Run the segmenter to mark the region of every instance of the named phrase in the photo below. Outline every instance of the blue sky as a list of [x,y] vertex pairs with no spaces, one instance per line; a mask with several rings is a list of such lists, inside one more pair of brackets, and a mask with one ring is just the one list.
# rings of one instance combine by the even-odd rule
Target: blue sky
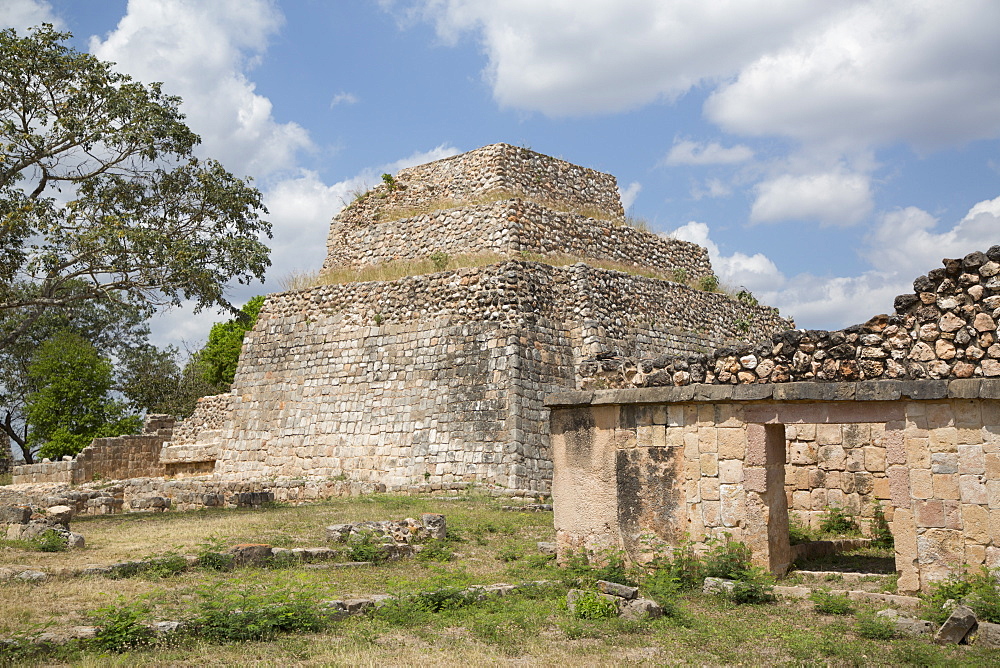
[[[381,173],[503,140],[616,175],[630,215],[648,220],[654,231],[706,244],[722,281],[749,289],[806,328],[839,328],[891,309],[892,298],[941,260],[1000,244],[1000,3],[993,0],[918,1],[636,0],[3,0],[0,24],[22,29],[46,20],[74,33],[74,42],[142,81],[163,81],[166,91],[182,96],[190,126],[204,138],[200,154],[218,158],[236,174],[253,176],[272,212],[274,265],[264,286],[233,287],[234,301],[279,288],[282,275],[321,266],[328,221],[356,188],[375,183]],[[217,314],[173,310],[156,319],[157,341],[200,343]]]

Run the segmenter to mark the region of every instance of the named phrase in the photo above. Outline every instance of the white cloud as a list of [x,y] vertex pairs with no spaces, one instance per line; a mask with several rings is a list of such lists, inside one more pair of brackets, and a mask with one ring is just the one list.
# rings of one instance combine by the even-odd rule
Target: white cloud
[[347,92],[339,92],[331,100],[330,107],[333,108],[341,104],[353,105],[360,101],[359,99],[355,94]]
[[992,0],[963,0],[959,2],[915,2],[911,0],[879,0],[872,2],[830,3],[828,20],[812,28],[789,33],[767,53],[742,65],[738,77],[715,92],[705,105],[708,117],[730,131],[747,134],[788,136],[807,141],[873,146],[901,140],[919,147],[935,147],[1000,136],[1000,43],[995,34],[1000,22],[1000,4]]
[[0,27],[7,27],[14,28],[21,35],[27,28],[37,26],[43,23],[53,23],[58,29],[61,25],[61,21],[53,12],[50,3],[43,0],[5,0],[0,6]]
[[697,185],[693,186],[691,190],[691,197],[697,201],[705,197],[718,198],[729,197],[732,193],[732,188],[718,178],[710,178],[705,183],[704,187]]
[[716,243],[711,240],[708,224],[692,221],[671,232],[667,236],[694,243],[707,248],[715,273],[725,285],[736,287],[743,287],[753,292],[777,290],[785,284],[785,278],[771,259],[759,252],[751,256],[738,252],[724,257]]
[[619,194],[622,206],[625,211],[628,211],[634,203],[642,189],[641,183],[637,182],[631,182],[623,192],[619,186]]
[[799,175],[785,174],[759,183],[756,187],[756,199],[751,207],[750,222],[774,222],[788,220],[816,220],[829,225],[848,226],[862,221],[870,212],[873,206],[869,178],[862,174],[839,170],[830,172]]
[[915,206],[883,214],[875,228],[866,238],[861,256],[868,261],[869,267],[856,276],[819,276],[807,273],[786,277],[769,258],[759,252],[751,257],[741,253],[725,256],[711,238],[708,225],[692,221],[667,235],[692,242],[707,248],[716,273],[726,285],[746,287],[763,303],[779,307],[783,314],[795,316],[797,325],[812,328],[836,329],[863,322],[880,313],[892,313],[894,296],[912,293],[912,282],[918,276],[940,266],[943,258],[960,258],[971,252],[983,251],[1000,242],[1000,197],[975,204],[965,216],[949,228],[938,231],[939,221]]
[[716,142],[704,144],[688,140],[681,140],[676,142],[662,162],[667,165],[695,165],[699,166],[721,164],[734,164],[747,161],[753,158],[754,153],[748,146],[738,145],[726,148]]
[[106,39],[91,38],[90,50],[99,58],[117,62],[119,69],[144,82],[164,81],[164,91],[183,97],[182,109],[188,117],[188,125],[204,139],[198,154],[218,158],[231,172],[261,177],[276,171],[294,167],[297,152],[312,146],[307,132],[296,123],[279,123],[273,118],[271,100],[254,92],[255,86],[247,77],[247,72],[264,51],[269,36],[279,29],[283,20],[277,10],[266,0],[214,0],[210,2],[189,2],[185,0],[130,0],[126,14]]
[[[485,74],[500,105],[538,111],[555,116],[613,112],[636,107],[660,98],[675,98],[700,82],[729,75],[785,39],[784,35],[826,10],[822,6],[785,0],[707,2],[703,0],[621,0],[612,3],[605,0],[506,0],[500,3],[477,0],[424,0],[424,15],[435,22],[439,34],[447,40],[456,40],[464,32],[473,32],[481,38],[489,61]],[[400,3],[381,3],[393,12]]]
[[[1000,136],[1000,41],[996,37],[1000,8],[996,0],[931,1],[927,0],[846,0],[839,2],[696,0],[571,0],[483,2],[479,0],[423,0],[421,16],[433,20],[441,37],[451,41],[470,33],[481,41],[488,63],[484,73],[500,105],[561,116],[619,112],[662,99],[674,99],[695,87],[718,88],[705,107],[708,117],[728,130],[751,135],[771,135],[854,146],[904,141],[923,148]],[[398,12],[401,3],[382,1],[389,11]]]

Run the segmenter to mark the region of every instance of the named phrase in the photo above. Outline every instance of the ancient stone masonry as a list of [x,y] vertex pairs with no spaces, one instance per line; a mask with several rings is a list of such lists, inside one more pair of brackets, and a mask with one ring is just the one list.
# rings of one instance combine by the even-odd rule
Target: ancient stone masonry
[[668,351],[658,357],[589,360],[580,367],[581,376],[604,387],[642,387],[707,383],[778,383],[802,380],[841,381],[888,379],[1000,378],[1000,342],[997,335],[997,323],[1000,319],[1000,246],[994,246],[985,252],[974,252],[961,259],[944,259],[944,266],[914,280],[914,293],[896,297],[894,315],[878,315],[865,323],[837,331],[807,330],[786,330],[758,343],[718,348],[710,355],[676,356]]
[[814,527],[831,506],[860,517],[867,532],[880,506],[893,534],[899,591],[927,590],[931,584],[970,567],[1000,569],[1000,348],[996,345],[1000,284],[996,281],[1000,246],[985,253],[973,253],[915,281],[916,294],[897,298],[894,316],[877,316],[864,325],[835,332],[783,332],[760,346],[722,348],[710,356],[663,357],[624,368],[621,359],[608,360],[609,368],[589,379],[633,387],[553,394],[549,398],[554,469],[553,498],[560,555],[576,549],[597,552],[623,549],[635,561],[647,560],[689,537],[697,543],[727,533],[751,546],[758,564],[782,575],[795,557],[787,536],[790,516]]
[[[626,226],[614,177],[503,143],[400,172],[344,210],[331,224],[325,270],[447,254],[490,253],[493,264],[389,280],[325,285],[268,296],[254,330],[247,335],[231,393],[201,399],[194,415],[174,430],[145,475],[191,479],[167,481],[202,488],[211,504],[219,504],[213,485],[263,484],[277,495],[283,493],[272,482],[300,478],[322,493],[338,494],[357,489],[432,491],[477,483],[523,494],[547,493],[553,478],[545,393],[578,387],[577,369],[584,358],[706,353],[727,343],[767,337],[790,326],[773,309],[721,294],[693,289],[683,282],[713,275],[705,249]],[[150,483],[148,492],[123,492],[120,508],[193,507],[202,502],[184,489]],[[72,461],[23,471],[17,481],[82,481]],[[678,280],[663,280],[592,266],[598,260]],[[538,261],[554,254],[581,261],[558,267]]]

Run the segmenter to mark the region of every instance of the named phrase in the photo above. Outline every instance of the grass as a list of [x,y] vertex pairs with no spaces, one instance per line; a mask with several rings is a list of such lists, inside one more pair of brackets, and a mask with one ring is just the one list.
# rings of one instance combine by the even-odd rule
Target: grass
[[[319,286],[371,281],[390,281],[412,276],[424,275],[443,271],[487,266],[513,259],[520,259],[561,267],[583,262],[593,267],[639,276],[688,284],[686,277],[678,277],[675,272],[659,271],[646,267],[567,254],[539,254],[525,251],[511,258],[497,253],[461,254],[447,256],[447,262],[443,270],[440,261],[436,262],[430,258],[407,260],[400,260],[355,268],[344,267],[321,272],[293,272],[282,278],[279,282],[283,290],[302,290]],[[698,285],[693,283],[688,286],[700,290]],[[717,288],[709,291],[717,292]]]
[[12,484],[12,480],[13,474],[11,473],[0,474],[0,486],[3,486]]
[[[882,639],[850,615],[823,615],[807,600],[743,606],[695,591],[675,594],[676,611],[666,619],[638,622],[610,619],[575,619],[566,611],[565,594],[571,574],[538,557],[535,541],[554,539],[551,513],[514,513],[499,510],[507,502],[471,493],[458,500],[386,495],[326,501],[308,506],[97,517],[74,523],[91,545],[83,553],[31,554],[11,548],[0,550],[7,563],[31,563],[48,558],[47,566],[98,563],[175,551],[195,553],[207,544],[279,541],[287,546],[321,546],[324,525],[340,522],[418,516],[423,512],[444,512],[449,522],[451,561],[405,560],[363,569],[331,569],[299,566],[281,569],[243,568],[228,573],[193,569],[167,578],[57,578],[44,583],[0,582],[0,636],[29,634],[111,619],[105,651],[69,646],[46,656],[16,656],[17,665],[142,666],[185,665],[494,665],[511,663],[580,665],[667,664],[1000,665],[997,653],[972,647],[937,647],[922,639]],[[373,593],[421,594],[373,614],[325,623],[309,613],[311,601]],[[540,580],[559,583],[524,595],[481,602],[465,600],[456,592],[472,584]],[[133,633],[132,620],[201,619],[203,635],[174,636],[166,646]],[[256,634],[268,640],[236,641]]]

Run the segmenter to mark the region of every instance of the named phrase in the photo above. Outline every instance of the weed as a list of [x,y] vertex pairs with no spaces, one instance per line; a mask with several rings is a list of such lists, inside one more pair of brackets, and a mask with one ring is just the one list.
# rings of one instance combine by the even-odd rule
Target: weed
[[374,322],[376,326],[381,326],[384,320],[384,316],[380,313],[376,313],[373,317],[373,322]]
[[535,554],[526,556],[525,563],[532,568],[543,568],[551,564],[557,556],[553,554]]
[[700,290],[708,292],[717,292],[719,289],[719,280],[713,273],[705,276],[700,277],[697,282],[695,287]]
[[614,602],[595,592],[584,592],[579,595],[575,601],[575,607],[573,616],[579,619],[609,619],[618,616],[618,607]]
[[417,553],[415,557],[418,561],[425,562],[435,561],[438,562],[447,562],[454,559],[454,554],[449,547],[449,541],[445,540],[432,540],[424,544],[422,549]]
[[376,542],[371,534],[366,533],[352,537],[347,554],[350,561],[361,562],[381,563],[386,561],[387,557],[386,553],[381,544]]
[[395,191],[401,188],[398,183],[392,175],[388,173],[383,173],[381,176],[383,183],[387,186],[389,191]]
[[684,268],[674,268],[670,273],[671,279],[675,282],[683,284],[687,284],[688,280],[688,271]]
[[450,255],[442,251],[437,251],[428,256],[436,271],[445,271],[448,267],[451,261]]
[[791,545],[801,544],[813,541],[816,537],[813,531],[799,519],[798,515],[790,512],[788,520],[789,536],[789,541]]
[[99,629],[92,642],[98,649],[120,653],[126,652],[153,643],[152,631],[141,622],[150,610],[145,604],[139,603],[126,604],[120,601],[118,605],[111,605],[100,608],[92,614]]
[[496,555],[497,560],[505,562],[511,562],[516,561],[522,558],[522,553],[518,548],[511,546],[502,548]]
[[666,617],[679,617],[681,610],[679,604],[679,598],[681,590],[681,585],[677,577],[671,573],[668,568],[657,568],[641,582],[641,588],[644,596],[650,598],[660,605]]
[[272,587],[265,589],[241,583],[237,588],[217,586],[206,586],[198,591],[201,598],[195,617],[191,620],[191,626],[197,636],[214,641],[240,641],[269,639],[282,632],[316,632],[326,627],[328,621],[314,597],[307,593]]
[[771,575],[759,567],[749,567],[742,572],[740,579],[734,582],[732,590],[728,593],[728,598],[737,604],[752,604],[769,603],[775,600],[773,589],[774,580]]
[[52,529],[47,529],[36,538],[29,542],[35,550],[42,552],[60,552],[68,550],[67,538],[58,532]]
[[235,557],[222,551],[226,548],[223,540],[217,537],[212,536],[200,544],[200,549],[197,555],[198,559],[197,563],[199,567],[209,570],[220,571],[229,571],[233,569],[235,562]]
[[876,503],[874,508],[873,519],[871,524],[872,544],[874,547],[887,548],[894,548],[894,540],[890,526],[885,517],[880,504]]
[[748,546],[740,542],[731,540],[731,535],[726,533],[721,541],[716,538],[706,542],[711,546],[705,557],[705,576],[738,580],[742,579],[751,569],[751,560],[752,552]]
[[868,612],[858,613],[856,620],[856,632],[861,636],[868,639],[877,640],[888,640],[894,638],[896,634],[895,625],[893,621],[889,619],[876,616],[874,613]]
[[751,306],[758,306],[759,304],[758,300],[755,298],[751,292],[745,289],[741,289],[736,295],[736,299],[742,303]]
[[809,599],[813,602],[815,611],[822,614],[839,615],[844,615],[851,614],[854,609],[848,597],[842,594],[833,594],[824,590],[819,590],[811,593]]
[[820,526],[820,530],[825,533],[837,535],[860,535],[860,528],[855,518],[837,506],[828,506],[826,510],[821,517]]
[[475,595],[458,587],[445,587],[434,590],[418,593],[411,598],[418,609],[434,613],[466,607],[477,600]]

